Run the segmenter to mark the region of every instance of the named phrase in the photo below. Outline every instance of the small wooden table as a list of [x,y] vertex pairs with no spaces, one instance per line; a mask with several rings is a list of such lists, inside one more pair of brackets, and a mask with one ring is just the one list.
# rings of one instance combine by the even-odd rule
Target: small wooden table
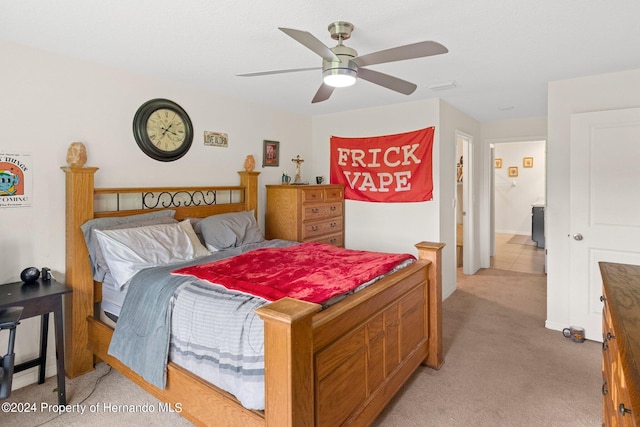
[[46,357],[49,319],[49,313],[54,312],[55,339],[56,343],[57,363],[58,401],[61,406],[66,404],[64,350],[62,298],[64,294],[71,293],[72,289],[54,280],[38,280],[33,283],[16,282],[10,284],[0,285],[0,309],[16,306],[24,307],[21,319],[24,319],[40,315],[41,317],[40,354],[38,358],[18,364],[13,368],[16,373],[39,365],[39,372],[38,383],[42,384],[45,380]]

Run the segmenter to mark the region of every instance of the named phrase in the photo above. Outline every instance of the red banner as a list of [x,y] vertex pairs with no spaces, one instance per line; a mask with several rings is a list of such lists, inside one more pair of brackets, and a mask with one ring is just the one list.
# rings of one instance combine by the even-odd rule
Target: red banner
[[421,130],[393,135],[359,138],[347,138],[332,136],[330,143],[331,150],[330,161],[330,183],[345,185],[345,199],[374,202],[416,202],[432,200],[433,183],[432,178],[432,152],[435,127],[431,127]]

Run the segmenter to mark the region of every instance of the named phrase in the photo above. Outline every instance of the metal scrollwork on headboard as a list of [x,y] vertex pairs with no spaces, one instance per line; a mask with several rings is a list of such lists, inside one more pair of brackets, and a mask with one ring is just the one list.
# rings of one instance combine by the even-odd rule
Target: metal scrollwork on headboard
[[142,194],[142,208],[145,209],[166,208],[196,206],[206,206],[215,205],[217,201],[217,195],[216,191],[195,191],[191,192],[187,191],[179,191],[175,192],[162,192],[158,193],[154,192],[146,192]]

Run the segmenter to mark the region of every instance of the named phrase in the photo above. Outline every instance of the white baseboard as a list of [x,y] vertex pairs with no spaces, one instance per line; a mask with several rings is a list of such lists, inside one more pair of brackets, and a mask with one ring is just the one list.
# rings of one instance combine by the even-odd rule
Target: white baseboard
[[560,324],[556,322],[551,322],[553,321],[546,320],[545,323],[545,327],[548,329],[559,331],[561,331],[568,326],[566,325]]

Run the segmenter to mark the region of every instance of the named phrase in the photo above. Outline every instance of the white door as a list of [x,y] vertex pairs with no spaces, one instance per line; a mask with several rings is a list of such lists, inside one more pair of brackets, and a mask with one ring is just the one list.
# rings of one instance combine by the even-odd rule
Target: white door
[[602,285],[598,262],[603,261],[633,264],[640,264],[640,108],[573,114],[571,118],[570,207],[570,257],[570,325],[583,327],[587,339],[602,341],[601,328],[601,316],[602,304],[600,300]]

